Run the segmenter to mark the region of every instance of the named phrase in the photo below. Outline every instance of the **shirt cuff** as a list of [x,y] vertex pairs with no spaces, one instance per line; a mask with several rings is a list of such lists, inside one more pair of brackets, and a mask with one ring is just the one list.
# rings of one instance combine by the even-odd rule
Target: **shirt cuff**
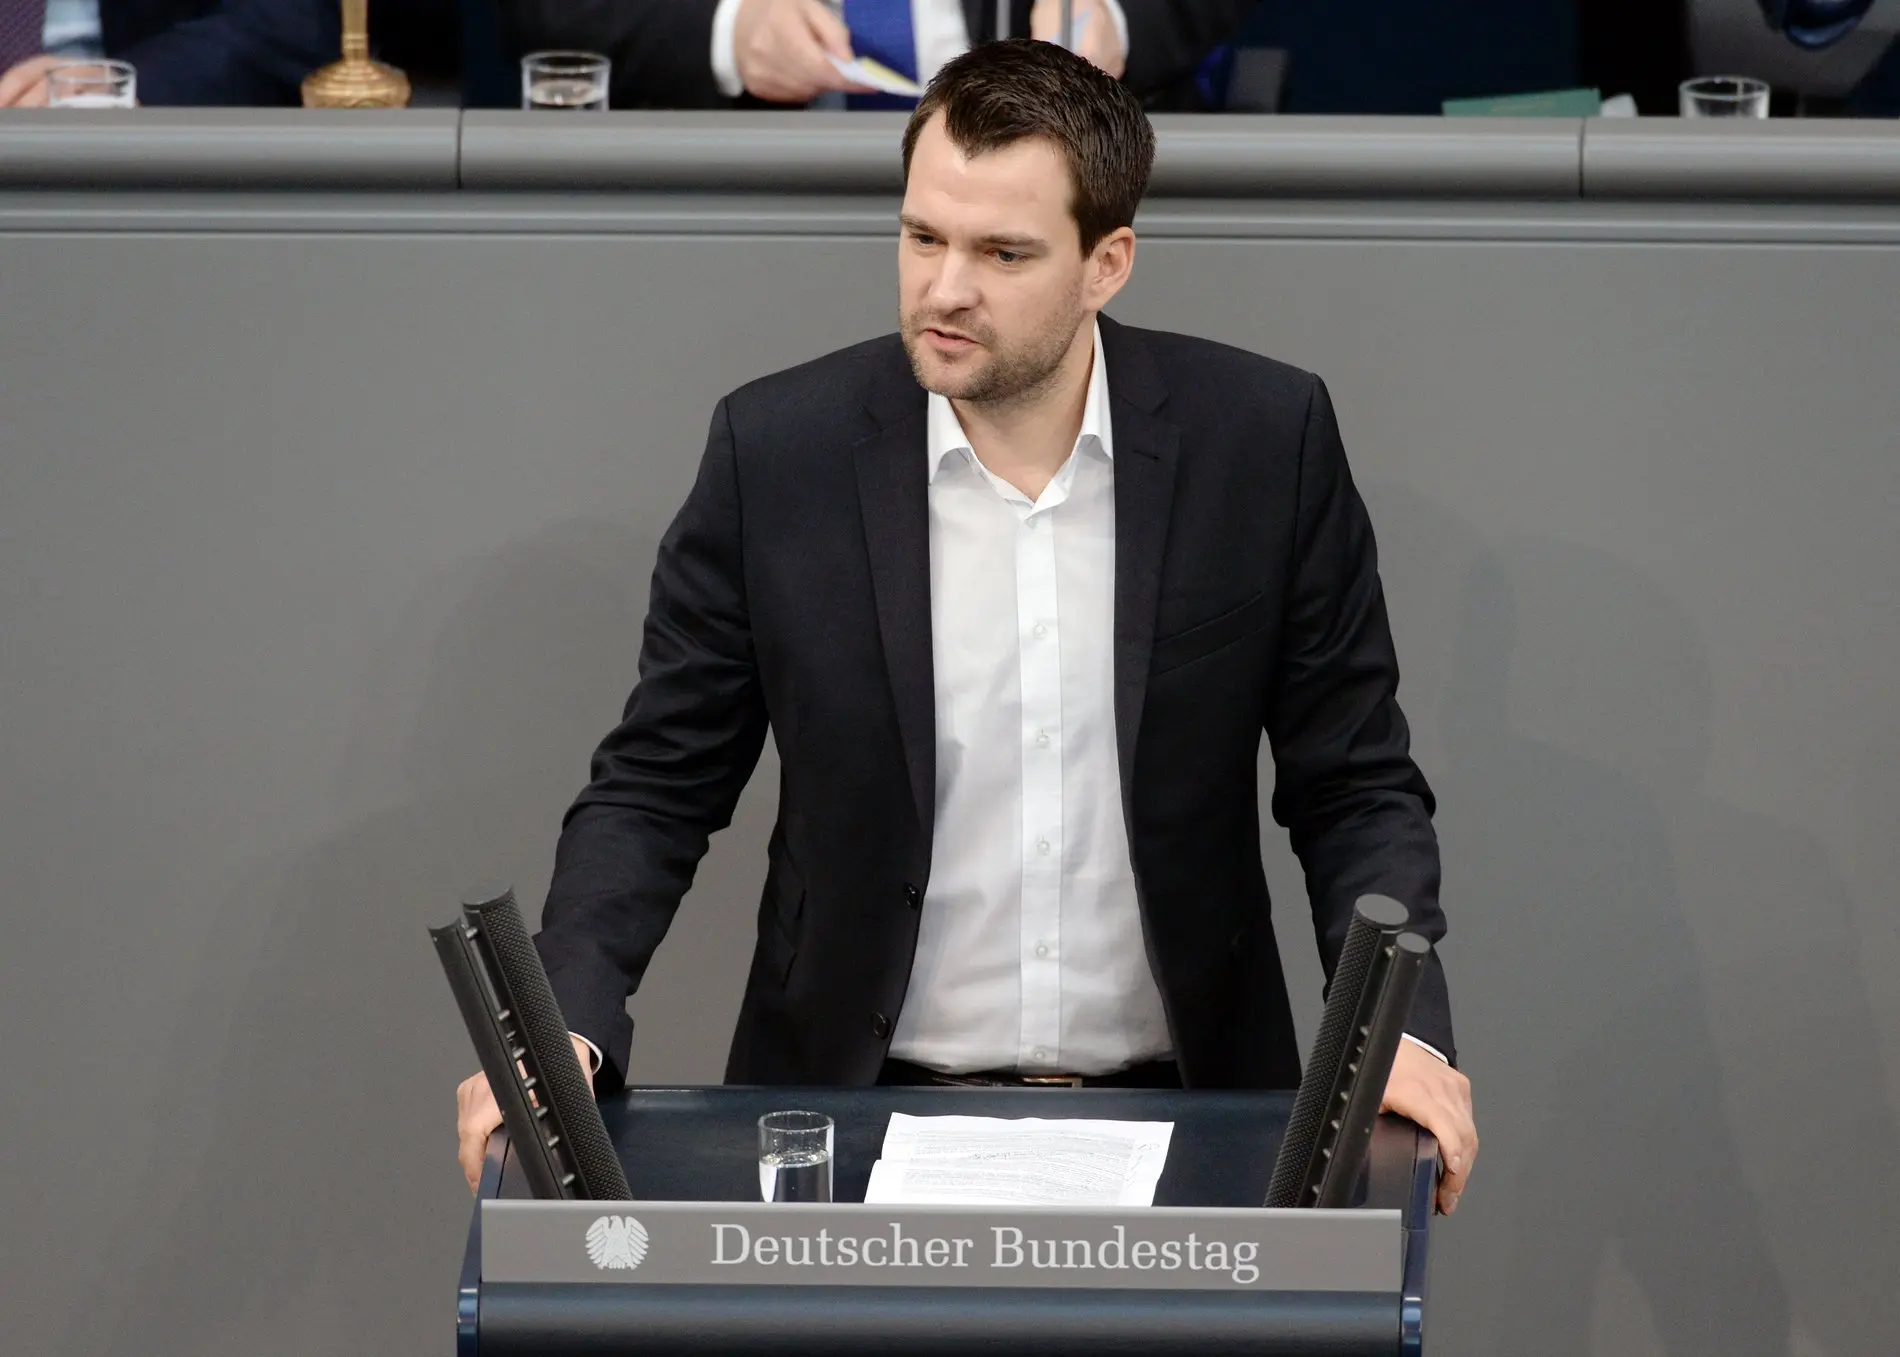
[[1437,1058],[1449,1066],[1449,1060],[1443,1053],[1433,1046],[1408,1033],[1402,1034],[1404,1040],[1411,1042]]
[[738,98],[745,90],[737,68],[734,37],[737,17],[742,0],[719,0],[713,16],[710,59],[712,74],[721,93],[729,98]]
[[1127,19],[1120,0],[1100,0],[1101,5],[1107,12],[1115,27],[1119,40],[1124,62],[1128,60],[1130,43]]
[[577,1033],[570,1033],[571,1036],[581,1041],[587,1048],[591,1054],[591,1067],[585,1072],[590,1078],[599,1071],[604,1063],[604,1058],[601,1051],[592,1041]]

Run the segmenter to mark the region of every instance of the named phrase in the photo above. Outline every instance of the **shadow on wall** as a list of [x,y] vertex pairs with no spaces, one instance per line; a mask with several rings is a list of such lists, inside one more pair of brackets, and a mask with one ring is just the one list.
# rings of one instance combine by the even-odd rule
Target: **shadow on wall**
[[1392,580],[1399,616],[1408,594],[1441,591],[1433,617],[1458,616],[1439,699],[1443,766],[1433,769],[1458,970],[1454,983],[1462,1059],[1473,1076],[1485,1149],[1475,1190],[1439,1250],[1437,1342],[1450,1352],[1508,1355],[1888,1354],[1899,1326],[1900,1156],[1857,956],[1850,898],[1819,844],[1799,828],[1724,804],[1705,790],[1716,687],[1693,621],[1650,580],[1603,553],[1549,540],[1506,538],[1490,544],[1434,502],[1389,486],[1371,494],[1388,561],[1425,564],[1426,577]]
[[[468,1195],[453,1162],[453,1072],[474,1064],[424,928],[451,918],[461,891],[475,880],[548,869],[561,813],[586,778],[586,754],[617,713],[634,669],[655,540],[639,540],[618,524],[578,522],[502,548],[425,600],[408,606],[360,703],[343,782],[379,762],[379,745],[400,742],[412,795],[284,862],[262,864],[222,911],[231,921],[267,910],[271,921],[255,954],[203,958],[205,975],[178,1046],[186,1054],[177,1102],[138,1113],[155,1119],[163,1158],[147,1167],[160,1207],[128,1222],[115,1258],[150,1259],[129,1283],[108,1260],[95,1294],[128,1297],[76,1326],[71,1357],[117,1351],[181,1357],[298,1357],[447,1351]],[[539,885],[519,881],[531,922],[539,910]],[[405,693],[404,667],[425,672],[420,688]],[[256,935],[235,925],[219,935]]]

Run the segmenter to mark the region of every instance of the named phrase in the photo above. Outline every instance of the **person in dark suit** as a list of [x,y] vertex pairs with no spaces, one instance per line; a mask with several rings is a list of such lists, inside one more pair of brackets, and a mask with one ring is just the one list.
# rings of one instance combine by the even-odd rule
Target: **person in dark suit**
[[44,105],[46,69],[61,60],[107,57],[128,61],[136,69],[138,102],[145,105],[293,105],[299,102],[301,81],[308,73],[337,58],[340,50],[340,7],[332,0],[0,0],[0,107]]
[[[826,59],[866,55],[924,84],[951,56],[999,36],[996,0],[499,0],[503,25],[519,49],[579,49],[608,55],[612,59],[611,102],[616,107],[717,108],[735,103],[804,105],[819,97],[857,90]],[[1237,34],[1252,0],[1075,0],[1076,49],[1156,107],[1196,107],[1200,97],[1192,77],[1208,53]],[[1005,36],[1055,38],[1058,30],[1059,0],[1012,0]]]
[[[1153,159],[1153,131],[1135,98],[1097,68],[1048,43],[1017,41],[981,48],[946,65],[908,125],[899,263],[901,331],[743,386],[718,403],[697,481],[658,550],[636,688],[565,823],[537,947],[597,1089],[621,1086],[632,1041],[626,1008],[715,831],[726,825],[771,729],[781,762],[780,798],[751,967],[726,1078],[764,1084],[1084,1082],[1198,1088],[1296,1086],[1301,1070],[1261,862],[1256,755],[1264,731],[1277,765],[1273,810],[1303,864],[1320,953],[1330,974],[1357,898],[1377,891],[1407,904],[1418,932],[1443,938],[1432,793],[1411,758],[1370,521],[1349,473],[1327,389],[1313,374],[1205,340],[1125,327],[1099,314],[1131,275],[1137,243],[1130,225]],[[1468,1081],[1456,1069],[1445,977],[1434,956],[1386,1091],[1386,1104],[1436,1132],[1446,1157],[1440,1209],[1455,1205],[1476,1151]],[[480,1075],[460,1088],[461,1154],[472,1183],[499,1115]]]

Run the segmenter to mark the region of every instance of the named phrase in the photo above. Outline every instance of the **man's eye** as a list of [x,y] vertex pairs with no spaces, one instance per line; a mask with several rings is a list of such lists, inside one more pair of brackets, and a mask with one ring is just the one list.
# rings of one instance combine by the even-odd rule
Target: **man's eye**
[[937,243],[936,238],[924,233],[913,232],[911,237],[913,242],[921,246],[930,246]]
[[1006,265],[1020,262],[1026,257],[1018,252],[1006,250],[1000,250],[995,253],[996,260]]

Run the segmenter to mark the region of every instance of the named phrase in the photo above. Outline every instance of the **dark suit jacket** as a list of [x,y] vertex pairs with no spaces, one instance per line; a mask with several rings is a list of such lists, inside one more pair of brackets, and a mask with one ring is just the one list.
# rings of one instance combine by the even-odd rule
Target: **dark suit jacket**
[[[595,753],[592,781],[567,816],[538,944],[569,1025],[604,1050],[603,1090],[622,1081],[632,1029],[624,1010],[716,830],[725,826],[771,727],[781,762],[780,795],[753,961],[726,1074],[729,1082],[863,1085],[876,1079],[906,991],[932,855],[935,746],[926,474],[926,401],[895,335],[751,383],[719,402],[697,481],[659,548],[636,686],[622,721]],[[1115,448],[1114,691],[1122,802],[1148,949],[1189,1086],[1289,1087],[1301,1072],[1261,862],[1256,757],[1263,730],[1277,762],[1273,811],[1303,863],[1321,954],[1330,976],[1357,897],[1379,891],[1405,903],[1428,938],[1444,936],[1431,792],[1410,757],[1371,526],[1349,474],[1326,389],[1315,376],[1211,341],[1126,328],[1102,318]],[[1411,1031],[1452,1054],[1445,980],[1435,957],[1416,1002]]]
[[136,67],[140,103],[147,105],[297,105],[303,77],[340,56],[340,6],[333,0],[100,0],[102,42],[107,55],[129,61]]
[[[613,61],[611,100],[614,107],[719,108],[733,104],[718,89],[710,67],[712,19],[718,0],[498,0],[504,29],[520,51],[563,48],[607,54]],[[1129,28],[1130,50],[1125,83],[1155,107],[1195,107],[1199,98],[1190,76],[1211,50],[1237,34],[1252,0],[1121,0]],[[961,0],[973,44],[995,37],[995,0]],[[1031,0],[1012,0],[1011,34],[1027,35]]]

